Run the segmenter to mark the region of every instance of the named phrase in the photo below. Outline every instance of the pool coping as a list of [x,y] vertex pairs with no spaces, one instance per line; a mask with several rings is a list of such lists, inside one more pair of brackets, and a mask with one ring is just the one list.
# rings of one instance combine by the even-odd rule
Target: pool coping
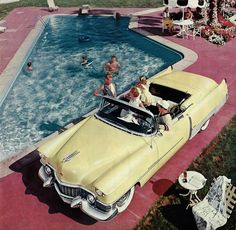
[[180,71],[186,68],[191,65],[195,62],[197,61],[198,57],[197,53],[193,51],[192,50],[180,45],[169,40],[157,35],[154,35],[138,27],[138,17],[134,16],[132,16],[130,21],[129,28],[130,29],[140,34],[153,40],[171,48],[178,51],[178,52],[182,53],[184,57],[178,62],[173,65],[173,69],[177,71]]
[[[23,67],[24,62],[30,54],[34,46],[37,41],[43,30],[44,26],[40,19],[39,19],[36,24],[35,26],[30,32],[17,51],[14,56],[10,61],[7,66],[4,70],[1,75],[0,82],[0,108],[3,103],[13,85],[19,74],[19,73]],[[48,16],[44,16],[46,20]]]
[[[44,24],[41,20],[45,21],[54,16],[55,15],[69,15],[67,14],[55,14],[51,15],[46,15],[40,18],[39,19],[33,29],[29,33],[7,66],[4,70],[1,75],[0,82],[0,108],[18,76],[23,66],[24,62],[30,54],[34,46],[41,34],[44,28]],[[128,28],[131,30],[171,48],[176,50],[182,53],[184,57],[178,62],[173,65],[174,71],[179,71],[184,69],[191,65],[197,61],[198,55],[193,51],[185,47],[157,35],[153,35],[147,31],[143,30],[138,27],[138,13],[131,15],[125,15],[130,17],[130,22]],[[36,150],[39,146],[48,140],[60,134],[60,131],[57,131],[42,139],[36,143],[21,150],[14,155],[0,161],[0,179],[14,172],[8,167],[13,163],[31,153]],[[97,109],[91,111],[82,117],[87,117],[95,113]],[[72,122],[67,125],[64,128],[68,129],[77,123]],[[102,14],[99,16],[103,16]]]

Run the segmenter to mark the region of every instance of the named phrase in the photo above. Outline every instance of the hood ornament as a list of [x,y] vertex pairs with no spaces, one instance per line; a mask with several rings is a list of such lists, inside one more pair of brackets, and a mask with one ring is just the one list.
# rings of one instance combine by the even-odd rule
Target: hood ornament
[[80,153],[78,152],[80,151],[75,150],[77,151],[75,151],[69,155],[64,158],[63,157],[62,163],[68,162],[69,161],[75,156]]

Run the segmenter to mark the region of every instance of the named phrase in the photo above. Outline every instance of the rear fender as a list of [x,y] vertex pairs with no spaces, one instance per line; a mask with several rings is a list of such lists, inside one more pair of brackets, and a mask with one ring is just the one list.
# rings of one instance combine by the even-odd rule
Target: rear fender
[[225,80],[223,80],[217,87],[200,102],[198,106],[193,106],[193,108],[194,109],[190,110],[189,115],[191,126],[191,132],[190,139],[194,137],[200,130],[203,125],[215,114],[221,109],[226,102],[228,98],[228,89],[227,84]]

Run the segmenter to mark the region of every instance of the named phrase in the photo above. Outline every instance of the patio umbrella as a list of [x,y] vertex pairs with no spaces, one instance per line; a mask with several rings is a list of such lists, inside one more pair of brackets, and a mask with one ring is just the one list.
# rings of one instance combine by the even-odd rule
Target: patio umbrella
[[182,19],[184,19],[184,10],[186,7],[195,8],[199,7],[202,8],[206,6],[206,4],[205,0],[164,0],[163,3],[165,6],[170,7],[178,7],[183,9],[183,15]]

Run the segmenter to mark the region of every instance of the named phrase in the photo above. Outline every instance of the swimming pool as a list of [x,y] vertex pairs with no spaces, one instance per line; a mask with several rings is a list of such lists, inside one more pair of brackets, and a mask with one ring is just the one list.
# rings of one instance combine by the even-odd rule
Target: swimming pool
[[[87,17],[67,16],[52,16],[25,63],[32,60],[33,66],[33,70],[31,73],[27,72],[24,65],[7,97],[1,107],[0,116],[0,160],[7,158],[24,148],[36,142],[55,131],[60,127],[85,114],[98,106],[99,98],[92,96],[93,91],[103,82],[104,74],[102,66],[114,53],[117,57],[121,65],[121,69],[118,75],[113,78],[120,93],[127,89],[137,80],[140,75],[150,76],[175,63],[182,59],[182,55],[174,50],[164,46],[127,29],[130,18],[122,18],[119,22],[114,21],[112,17],[99,17],[91,16]],[[84,53],[93,61],[93,68],[84,68],[80,63]],[[89,37],[88,41],[80,41],[82,36]]]

